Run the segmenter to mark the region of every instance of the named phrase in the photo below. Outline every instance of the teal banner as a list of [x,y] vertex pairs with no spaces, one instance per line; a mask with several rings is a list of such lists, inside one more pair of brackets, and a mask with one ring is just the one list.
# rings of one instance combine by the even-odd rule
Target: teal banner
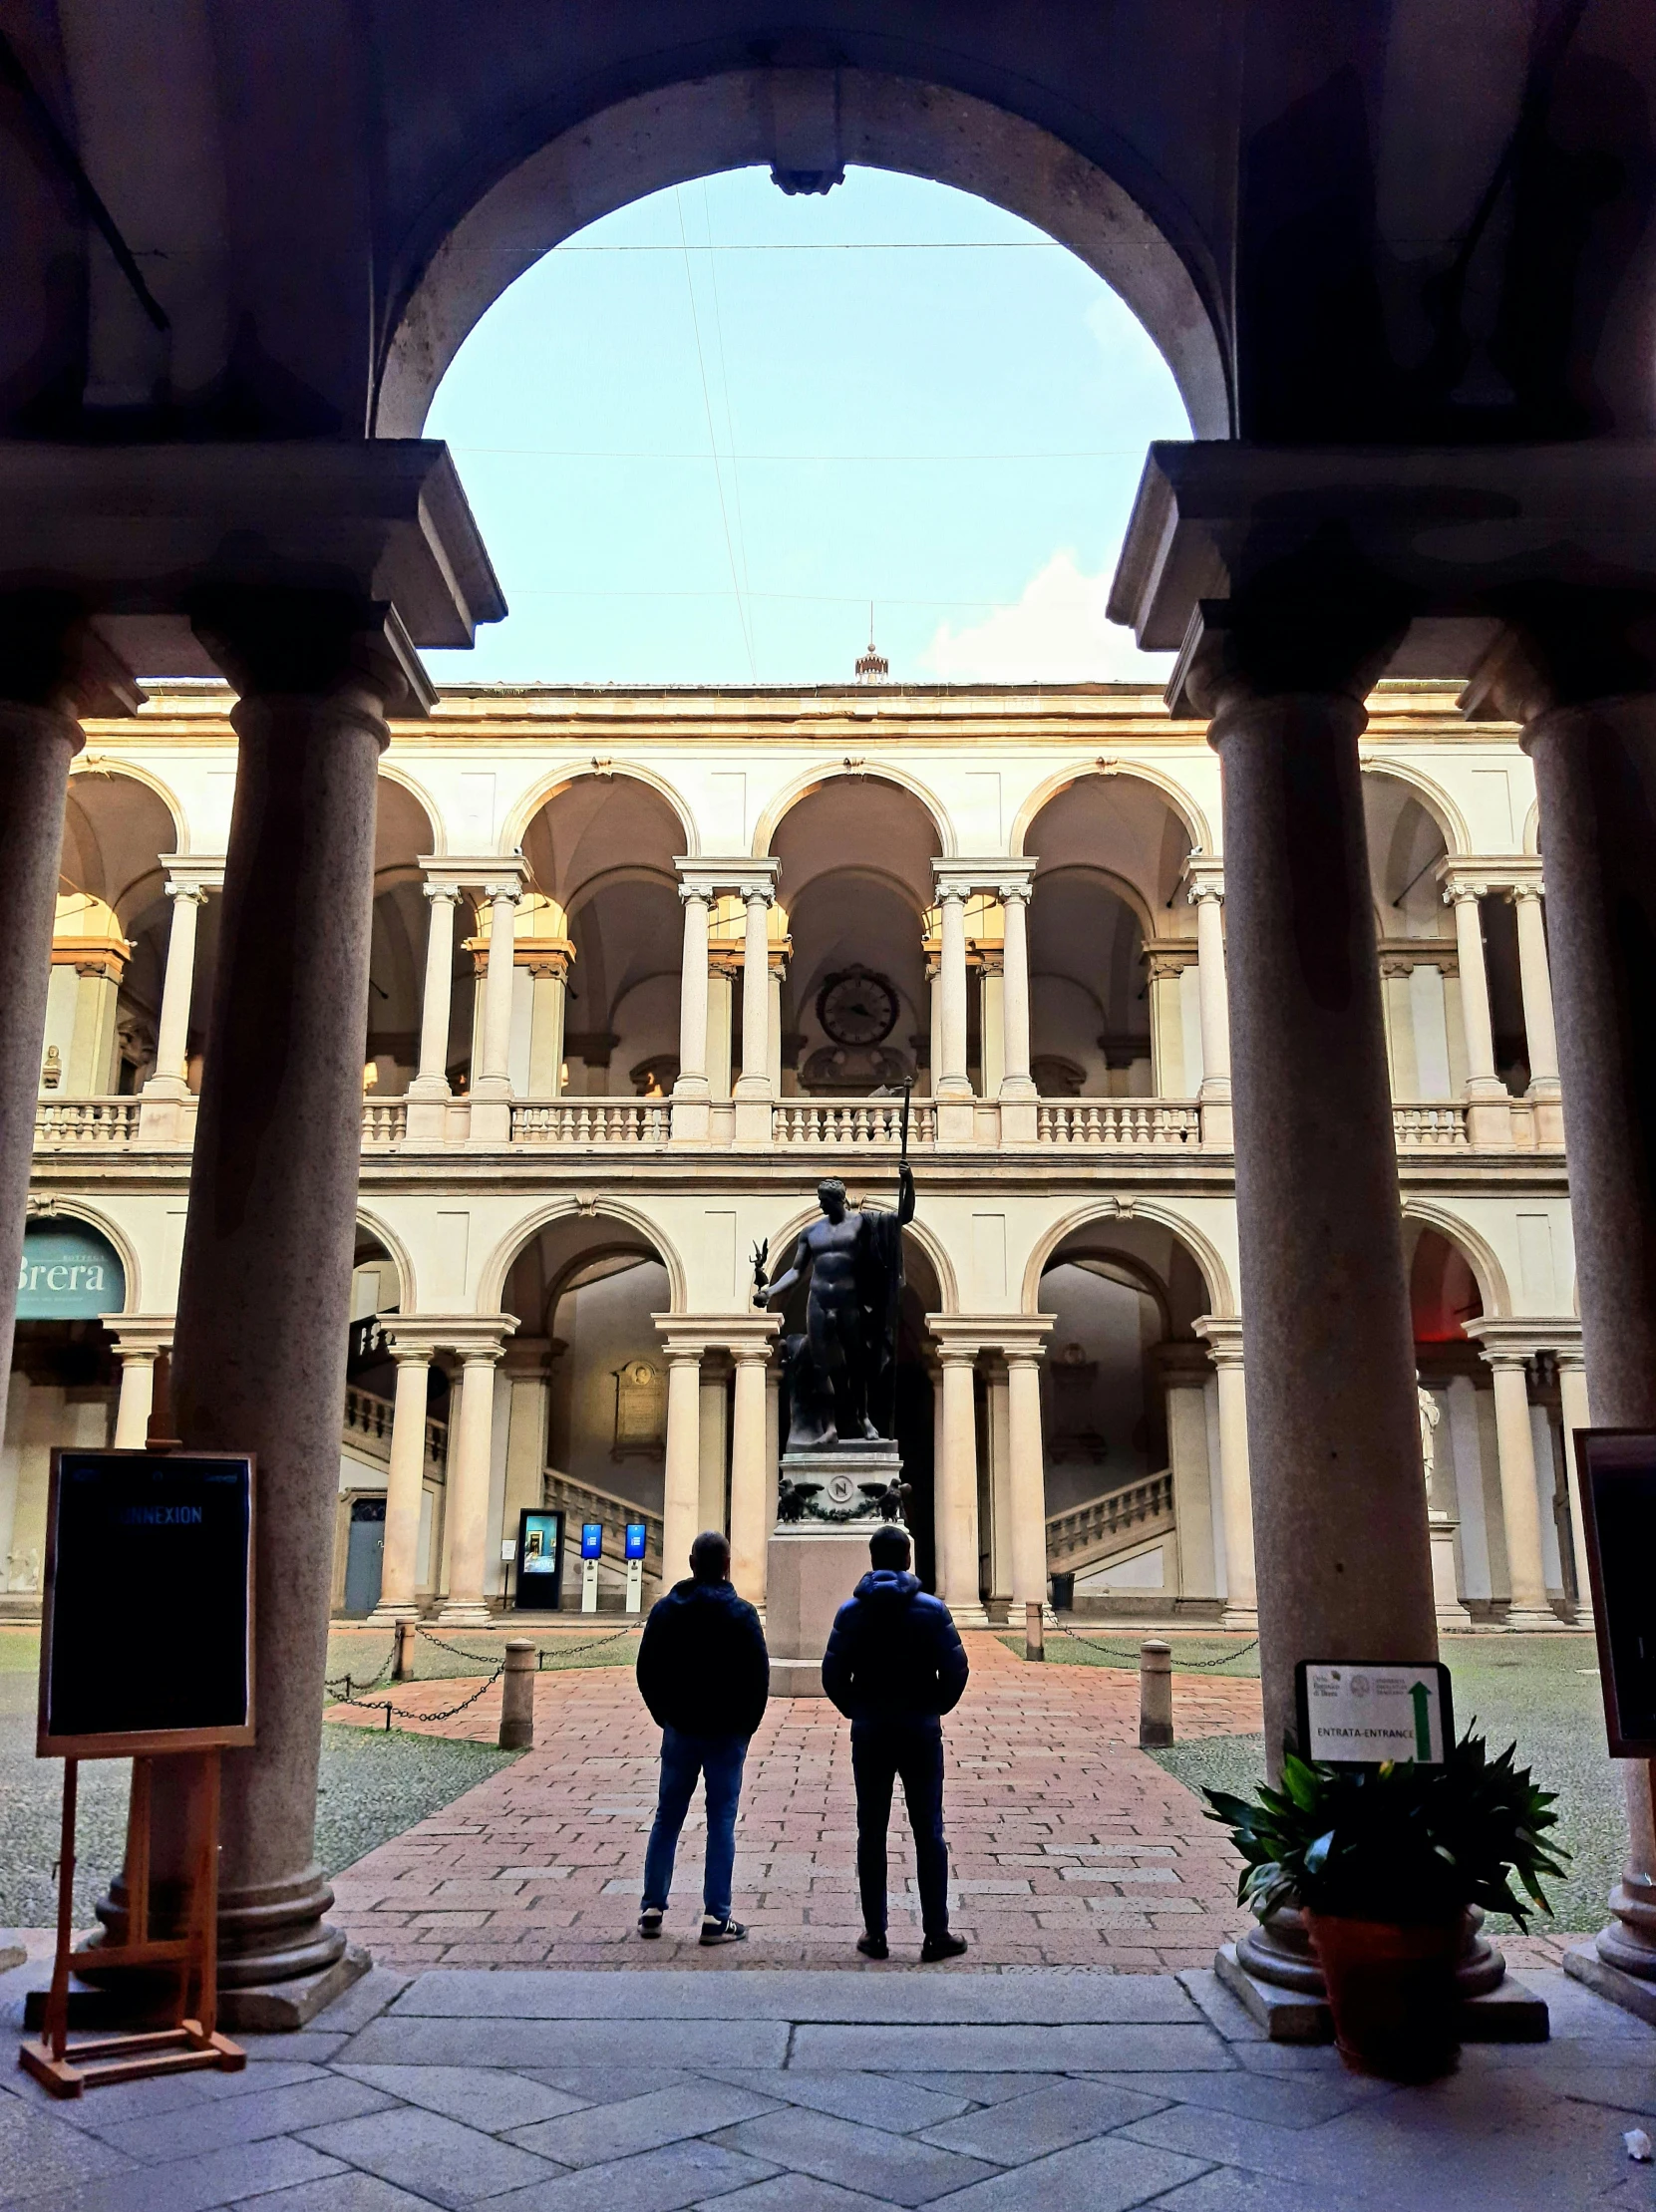
[[83,1223],[61,1220],[30,1224],[26,1227],[19,1278],[17,1314],[18,1320],[91,1318],[125,1309],[126,1296],[125,1273],[116,1251],[102,1235]]

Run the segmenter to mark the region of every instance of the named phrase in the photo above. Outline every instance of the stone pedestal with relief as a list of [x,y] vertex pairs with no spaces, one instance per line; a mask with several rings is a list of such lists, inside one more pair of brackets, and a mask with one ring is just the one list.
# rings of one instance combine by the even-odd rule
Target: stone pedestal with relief
[[868,1538],[882,1523],[880,1500],[901,1482],[901,1461],[895,1444],[882,1439],[785,1453],[781,1463],[781,1515],[768,1544],[766,1618],[773,1697],[823,1697],[821,1664],[835,1613],[870,1566]]

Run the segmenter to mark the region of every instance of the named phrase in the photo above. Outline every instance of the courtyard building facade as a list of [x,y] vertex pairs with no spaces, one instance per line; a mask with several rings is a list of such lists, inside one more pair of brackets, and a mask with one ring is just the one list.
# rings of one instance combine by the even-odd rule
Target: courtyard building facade
[[[815,690],[505,687],[443,691],[425,720],[395,721],[378,772],[356,1261],[332,1541],[336,1614],[465,1626],[580,1600],[580,1529],[601,1525],[600,1605],[624,1603],[623,1530],[644,1527],[646,1605],[704,1526],[730,1534],[738,1589],[761,1605],[786,1412],[777,1320],[753,1306],[755,1255],[777,1270],[829,1175],[865,1204],[893,1206],[904,1131],[919,1197],[905,1243],[895,1415],[920,1570],[965,1626],[1004,1621],[1037,1602],[1097,1619],[1252,1628],[1257,1620],[1246,1405],[1251,1341],[1239,1285],[1219,755],[1206,728],[1131,685],[972,688],[867,684]],[[1465,721],[1453,686],[1393,679],[1374,691],[1361,748],[1362,814],[1382,991],[1421,1441],[1420,1507],[1440,1625],[1533,1628],[1585,1621],[1589,1604],[1568,1434],[1587,1420],[1533,772],[1512,724]],[[50,1447],[144,1441],[157,1361],[172,1340],[238,753],[226,686],[172,681],[123,721],[91,722],[69,784],[0,1484],[0,1613],[39,1610]],[[267,1080],[236,1103],[251,1124],[297,1111],[272,1038]],[[292,900],[293,953],[329,935],[325,875]]]

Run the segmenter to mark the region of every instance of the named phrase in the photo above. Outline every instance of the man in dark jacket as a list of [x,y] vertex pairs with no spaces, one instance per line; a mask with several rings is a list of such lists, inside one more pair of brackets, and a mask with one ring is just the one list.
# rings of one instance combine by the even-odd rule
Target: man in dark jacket
[[887,1958],[886,1839],[894,1778],[901,1777],[915,1845],[923,1931],[922,1963],[961,1956],[967,1941],[948,1930],[947,1857],[942,1821],[943,1749],[940,1717],[956,1706],[968,1681],[968,1660],[946,1605],[923,1592],[910,1570],[910,1540],[900,1527],[885,1525],[869,1538],[871,1571],[860,1580],[850,1600],[838,1610],[823,1663],[823,1682],[829,1699],[851,1720],[852,1766],[857,1806],[857,1867],[865,1931],[855,1947],[868,1958]]
[[678,1583],[654,1605],[646,1623],[637,1658],[637,1681],[645,1704],[663,1732],[658,1805],[646,1854],[639,1935],[659,1938],[668,1901],[678,1839],[700,1775],[705,1777],[707,1836],[701,1945],[708,1946],[745,1940],[749,1930],[732,1917],[731,1902],[737,1812],[747,1743],[766,1712],[770,1661],[756,1608],[739,1597],[729,1581],[730,1547],[723,1533],[708,1530],[697,1536],[690,1552],[691,1579]]

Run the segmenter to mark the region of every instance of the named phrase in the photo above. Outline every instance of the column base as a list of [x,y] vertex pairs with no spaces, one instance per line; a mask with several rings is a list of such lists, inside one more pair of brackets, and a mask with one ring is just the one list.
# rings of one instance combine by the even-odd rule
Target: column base
[[347,1944],[339,1957],[323,1970],[287,1981],[258,1984],[219,1990],[217,2020],[220,2029],[250,2033],[279,2033],[301,2031],[370,1969],[373,1963],[371,1955],[364,1947]]
[[[1570,1948],[1562,1961],[1564,1973],[1598,1995],[1656,2027],[1656,1980],[1634,1973],[1603,1955],[1602,1947],[1609,1938],[1615,1950],[1625,1949],[1614,1941],[1617,1932],[1614,1923],[1597,1938]],[[1650,1967],[1656,1971],[1656,1955],[1651,1956]]]
[[1009,1096],[1003,1087],[999,1103],[1001,1140],[1003,1145],[1034,1145],[1038,1136],[1038,1103],[1034,1094]]
[[1220,1627],[1228,1633],[1242,1633],[1252,1636],[1258,1635],[1258,1618],[1257,1609],[1253,1607],[1233,1607],[1226,1605],[1220,1617]]
[[949,1609],[957,1629],[986,1629],[992,1626],[985,1606],[980,1601],[964,1605],[950,1605]]
[[488,1606],[480,1602],[457,1602],[446,1604],[436,1615],[438,1625],[450,1627],[487,1627],[495,1625],[495,1616]]
[[[1323,1994],[1286,1988],[1255,1975],[1238,1955],[1241,1946],[1233,1943],[1222,1946],[1214,1960],[1214,1975],[1275,2044],[1321,2045],[1333,2041],[1333,2020]],[[1486,1991],[1464,1997],[1459,2009],[1458,2033],[1462,2043],[1529,2043],[1549,2040],[1549,2016],[1545,2002],[1521,1983],[1503,1974],[1498,1983]]]
[[1507,1632],[1540,1633],[1562,1632],[1574,1633],[1573,1624],[1564,1623],[1550,1608],[1543,1611],[1509,1608],[1503,1618],[1502,1626]]
[[405,1146],[439,1146],[446,1142],[451,1099],[446,1095],[442,1097],[433,1096],[422,1098],[412,1091],[408,1095],[405,1125]]
[[675,1095],[670,1102],[670,1141],[676,1144],[707,1144],[710,1136],[711,1116],[711,1102],[708,1096],[684,1097]]
[[399,1604],[378,1606],[360,1624],[365,1628],[394,1628],[404,1621],[418,1621],[422,1616],[420,1607],[412,1602],[406,1605]]
[[471,1104],[469,1145],[475,1148],[503,1148],[509,1145],[511,1130],[511,1103],[509,1097],[492,1098],[473,1093]]
[[743,1097],[739,1091],[734,1097],[734,1141],[739,1146],[767,1146],[772,1138],[772,1101],[768,1092],[761,1096]]
[[969,1095],[959,1098],[938,1098],[935,1106],[936,1144],[941,1147],[967,1148],[975,1141],[975,1100]]

